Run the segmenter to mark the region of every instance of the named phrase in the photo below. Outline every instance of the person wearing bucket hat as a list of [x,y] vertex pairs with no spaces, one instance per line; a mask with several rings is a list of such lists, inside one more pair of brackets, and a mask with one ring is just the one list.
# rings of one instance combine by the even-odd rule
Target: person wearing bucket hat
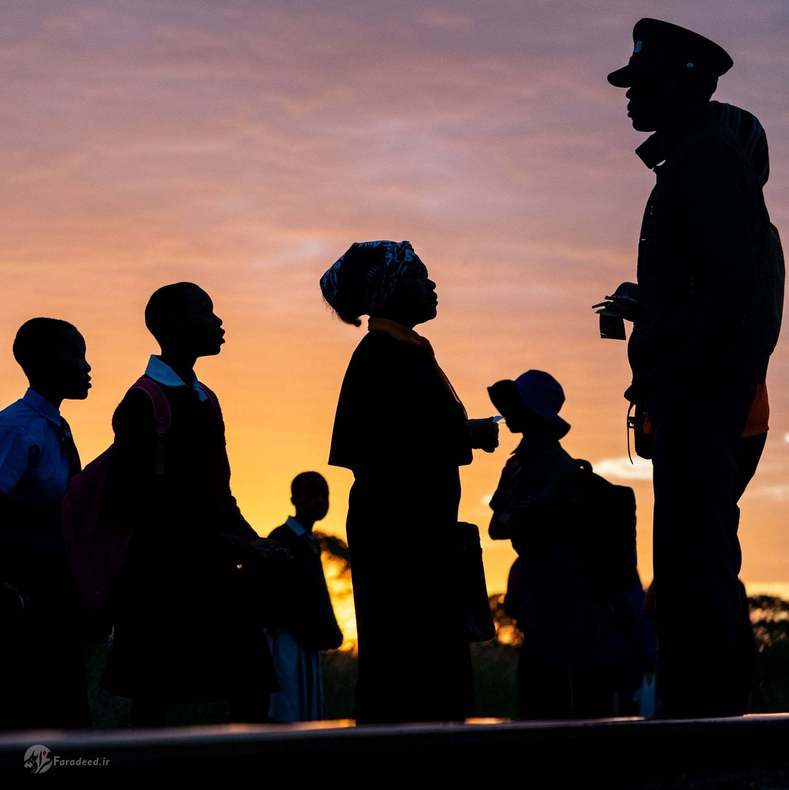
[[[636,304],[627,304],[615,295],[602,304],[606,316],[634,320],[627,351],[633,379],[624,396],[651,422],[654,496],[654,572],[660,652],[658,671],[658,716],[740,715],[747,710],[753,660],[753,643],[746,598],[739,577],[741,553],[737,535],[741,436],[767,431],[766,372],[779,333],[783,294],[783,265],[763,197],[764,167],[755,168],[750,144],[711,100],[719,79],[733,67],[733,59],[720,45],[693,31],[660,20],[642,19],[633,27],[633,51],[628,64],[608,74],[609,84],[626,89],[627,113],[635,130],[654,133],[635,152],[657,179],[647,203],[639,239]],[[700,642],[694,612],[715,612]]]
[[487,388],[492,402],[513,432],[525,432],[528,425],[531,433],[542,434],[560,439],[570,431],[570,424],[558,415],[565,400],[564,392],[558,381],[548,373],[537,370],[529,370],[514,380],[503,380]]
[[636,622],[628,596],[640,585],[636,568],[635,529],[635,499],[631,489],[612,485],[594,473],[588,462],[573,459],[559,443],[571,427],[559,414],[566,398],[559,382],[547,372],[532,369],[513,380],[502,380],[487,388],[490,398],[511,431],[524,437],[506,464],[490,504],[493,513],[488,531],[493,540],[510,540],[519,557],[521,572],[520,601],[526,626],[518,673],[520,713],[524,718],[542,719],[617,716],[616,691],[625,687],[634,662],[638,664],[638,633],[625,624]]

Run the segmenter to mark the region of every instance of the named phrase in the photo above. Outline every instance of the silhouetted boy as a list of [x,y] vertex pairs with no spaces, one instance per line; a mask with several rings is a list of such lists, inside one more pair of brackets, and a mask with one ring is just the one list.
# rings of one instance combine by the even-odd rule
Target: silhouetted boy
[[519,693],[521,716],[528,718],[600,717],[617,713],[617,694],[623,686],[623,676],[639,651],[636,614],[628,597],[637,582],[635,539],[635,502],[632,489],[613,486],[593,473],[589,464],[572,458],[559,443],[571,426],[558,415],[565,398],[560,384],[546,372],[531,370],[514,380],[501,381],[489,388],[490,397],[511,430],[524,438],[507,463],[490,505],[493,511],[489,532],[492,539],[510,539],[520,558],[508,594],[508,610],[515,615],[524,634],[519,669]]
[[314,524],[326,516],[329,506],[329,489],[326,480],[317,472],[304,472],[295,477],[291,485],[291,501],[295,508],[295,517],[289,517],[285,524],[272,531],[269,537],[279,542],[293,556],[286,584],[287,592],[277,624],[267,631],[280,689],[271,696],[270,716],[273,721],[286,722],[320,720],[325,718],[322,669],[320,662],[320,651],[338,648],[342,644],[343,636],[335,617],[321,562],[321,544],[312,532]]
[[227,701],[233,721],[265,721],[273,675],[262,626],[262,604],[248,584],[248,571],[259,563],[269,542],[261,540],[241,514],[231,491],[223,420],[216,396],[195,377],[194,364],[199,357],[219,354],[225,333],[208,294],[192,283],[178,283],[160,288],[151,297],[145,311],[146,325],[161,346],[161,355],[151,357],[145,374],[165,395],[167,404],[159,404],[139,388],[130,390],[112,417],[115,434],[113,478],[120,511],[124,513],[133,532],[128,557],[112,602],[115,631],[105,682],[110,691],[134,699],[133,722],[139,725],[164,725],[169,704]]
[[0,581],[2,585],[2,651],[0,655],[0,728],[76,727],[89,725],[80,642],[80,626],[75,588],[67,564],[61,528],[60,507],[70,479],[80,468],[80,459],[69,427],[59,410],[64,399],[85,399],[91,386],[84,339],[72,324],[52,318],[33,318],[22,325],[15,338],[13,352],[31,385],[23,397],[0,412]]

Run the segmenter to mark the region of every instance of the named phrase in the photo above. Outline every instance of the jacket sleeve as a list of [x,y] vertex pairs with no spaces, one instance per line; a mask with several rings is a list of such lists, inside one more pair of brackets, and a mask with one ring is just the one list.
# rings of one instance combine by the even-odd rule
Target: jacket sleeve
[[223,483],[220,503],[218,503],[219,511],[219,519],[222,526],[220,531],[234,536],[246,541],[250,541],[260,537],[244,517],[241,512],[236,499],[232,493],[230,483],[231,473],[229,460],[227,455],[224,422],[218,401],[215,401],[220,425],[222,453],[221,463]]

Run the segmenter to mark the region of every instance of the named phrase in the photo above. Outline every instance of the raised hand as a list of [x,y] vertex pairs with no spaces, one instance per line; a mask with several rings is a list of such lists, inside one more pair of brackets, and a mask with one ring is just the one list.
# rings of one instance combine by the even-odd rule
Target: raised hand
[[492,418],[474,419],[465,421],[473,449],[480,449],[491,454],[498,447],[499,441],[499,428],[497,422]]

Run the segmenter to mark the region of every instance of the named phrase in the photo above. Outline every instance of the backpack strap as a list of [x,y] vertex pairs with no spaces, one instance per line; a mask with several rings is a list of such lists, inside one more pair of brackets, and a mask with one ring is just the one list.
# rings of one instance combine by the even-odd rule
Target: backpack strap
[[152,405],[157,439],[157,445],[154,471],[157,476],[163,475],[165,470],[165,438],[171,425],[172,413],[170,403],[161,386],[151,378],[144,375],[138,379],[129,391],[138,390],[144,392],[150,400]]
[[214,409],[217,414],[221,417],[221,409],[218,398],[214,392],[207,386],[200,381],[200,385],[206,394]]
[[[157,476],[163,475],[165,471],[165,439],[171,425],[172,413],[170,403],[161,385],[147,375],[143,375],[132,386],[129,391],[138,390],[144,392],[152,404],[157,440],[157,448],[154,469]],[[222,419],[220,405],[217,397],[211,389],[200,383],[220,420]]]

